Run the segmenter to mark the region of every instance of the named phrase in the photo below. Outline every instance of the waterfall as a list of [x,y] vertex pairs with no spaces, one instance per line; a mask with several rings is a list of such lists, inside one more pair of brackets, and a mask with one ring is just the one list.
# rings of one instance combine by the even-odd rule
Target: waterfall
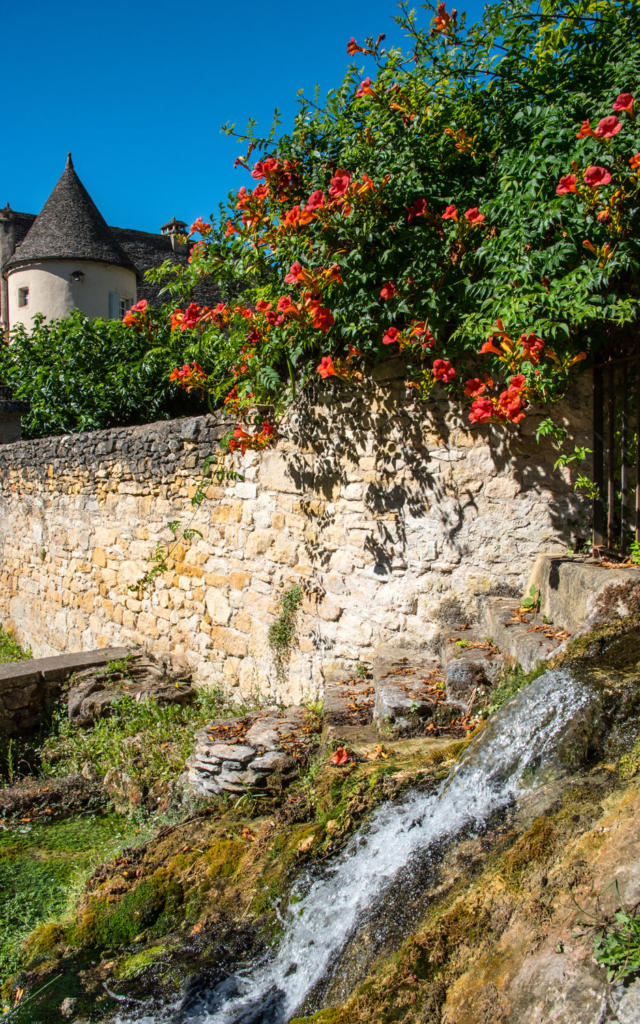
[[592,699],[591,693],[565,670],[548,670],[500,708],[472,743],[436,793],[412,791],[402,801],[383,805],[331,863],[301,877],[285,919],[284,936],[271,958],[227,979],[206,997],[206,1004],[185,1016],[173,1008],[166,1008],[163,1015],[118,1018],[120,1024],[170,1024],[187,1020],[192,1024],[284,1024],[299,1011],[310,992],[328,975],[353,934],[401,871],[460,834],[480,829],[491,815],[508,807],[516,799],[524,772],[548,761],[565,727]]

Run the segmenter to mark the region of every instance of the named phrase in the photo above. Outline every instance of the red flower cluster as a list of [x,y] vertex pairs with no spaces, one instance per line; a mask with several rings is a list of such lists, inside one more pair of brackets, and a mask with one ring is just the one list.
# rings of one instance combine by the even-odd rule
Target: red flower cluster
[[453,7],[450,13],[446,11],[445,2],[439,2],[437,9],[437,15],[435,19],[431,34],[441,33],[445,35],[451,35],[457,26],[457,10]]
[[[481,213],[478,207],[473,207],[465,211],[464,216],[467,223],[471,226],[477,226],[483,224],[486,219],[485,214]],[[456,205],[450,204],[445,209],[442,215],[442,220],[452,220],[459,223],[458,211]]]
[[603,167],[595,165],[590,167],[585,171],[584,176],[585,184],[591,188],[595,188],[608,185],[611,181],[611,173]]
[[443,383],[451,383],[456,376],[456,371],[449,360],[443,359],[435,359],[433,365],[433,374],[435,379],[440,381]]
[[243,456],[248,450],[260,450],[266,448],[272,443],[275,432],[274,426],[267,421],[263,421],[260,430],[254,433],[250,433],[246,431],[239,425],[236,427],[229,442],[229,449],[232,453],[239,450]]
[[625,112],[634,117],[634,98],[632,94],[628,93],[621,93],[614,102],[612,106],[612,109],[617,112]]
[[400,334],[400,331],[396,328],[392,326],[388,328],[382,340],[384,345],[389,345],[398,342]]
[[191,225],[189,229],[188,236],[199,233],[203,237],[207,237],[212,232],[212,224],[204,222],[202,217],[198,217]]
[[179,307],[171,313],[171,330],[179,329],[183,331],[196,328],[200,325],[210,322],[222,327],[227,322],[229,315],[228,307],[220,301],[213,309],[206,306],[200,306],[193,301],[183,312]]
[[427,202],[425,198],[420,198],[415,200],[410,206],[406,206],[408,224],[413,222],[412,221],[418,217],[424,216],[428,214]]
[[331,198],[338,198],[342,196],[348,191],[351,180],[351,173],[339,168],[330,180],[329,194]]
[[575,174],[569,174],[562,177],[556,188],[556,193],[559,195],[563,195],[569,193],[577,193],[577,179]]
[[147,318],[148,302],[146,299],[142,299],[132,306],[125,314],[122,321],[127,326],[132,326],[139,329],[147,325]]
[[[472,404],[469,419],[471,423],[502,422],[510,422],[517,423],[525,418],[525,408],[527,400],[527,389],[524,375],[519,374],[512,377],[507,388],[498,396],[484,396],[480,393],[494,383],[488,379],[485,385],[477,379],[467,382],[465,393],[479,395]],[[472,385],[475,389],[467,390]]]
[[367,76],[360,84],[355,94],[355,98],[361,98],[365,96],[374,96],[376,95],[372,85],[371,79]]
[[362,381],[363,377],[362,373],[355,369],[354,365],[354,361],[362,356],[361,352],[353,346],[349,345],[347,359],[339,359],[335,361],[331,356],[323,356],[317,368],[317,372],[322,379],[326,379],[332,376],[347,382],[358,381]]
[[387,281],[382,287],[380,291],[380,298],[385,301],[389,300],[397,294],[397,289],[395,285],[392,281]]
[[185,364],[180,368],[176,367],[171,373],[169,377],[169,381],[176,381],[181,388],[189,393],[194,390],[200,391],[202,397],[204,397],[205,387],[208,377],[201,366],[196,361],[191,364]]

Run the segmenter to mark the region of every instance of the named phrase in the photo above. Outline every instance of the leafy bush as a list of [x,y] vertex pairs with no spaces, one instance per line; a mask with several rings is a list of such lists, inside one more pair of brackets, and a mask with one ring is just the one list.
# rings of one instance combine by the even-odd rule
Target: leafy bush
[[0,379],[11,386],[15,399],[30,402],[30,412],[22,418],[24,437],[35,437],[140,423],[194,413],[194,405],[169,382],[169,370],[183,348],[172,341],[167,316],[150,316],[146,331],[140,331],[114,320],[91,319],[79,311],[74,311],[66,319],[49,321],[38,315],[30,332],[21,324],[12,331],[9,345],[0,345]]
[[5,629],[0,626],[0,663],[4,663],[17,662],[23,660],[28,660],[32,658],[32,651],[28,648],[22,648],[16,640],[11,631]]
[[90,728],[83,728],[68,719],[63,703],[55,713],[52,734],[44,741],[41,751],[42,768],[45,774],[64,775],[78,772],[88,765],[102,778],[112,768],[122,771],[144,792],[175,778],[183,770],[186,759],[192,751],[195,731],[214,719],[235,713],[224,700],[220,691],[213,689],[200,689],[191,705],[183,706],[158,704],[153,700],[139,702],[126,696],[112,706],[110,715],[100,719]]
[[482,20],[469,28],[443,5],[423,4],[431,18],[424,25],[405,4],[398,19],[408,38],[408,51],[382,49],[382,39],[348,43],[348,53],[371,61],[370,74],[354,65],[323,105],[303,98],[293,131],[279,139],[227,129],[248,147],[238,163],[252,174],[251,189],[241,186],[210,224],[198,219],[189,232],[196,240],[187,270],[167,267],[158,275],[178,300],[207,273],[239,300],[210,309],[193,304],[173,311],[172,326],[186,337],[207,339],[213,370],[195,364],[174,374],[184,388],[208,392],[241,418],[231,447],[262,447],[271,442],[274,422],[302,384],[318,377],[359,385],[377,361],[399,351],[409,364],[408,383],[420,397],[448,393],[471,403],[470,422],[519,423],[531,403],[551,401],[562,393],[577,363],[638,317],[640,134],[633,91],[640,81],[640,8],[635,0],[550,0],[543,9],[527,0],[503,0],[486,6]]
[[605,928],[604,933],[595,940],[594,955],[597,962],[606,966],[609,981],[624,981],[633,977],[640,973],[640,906],[629,911],[622,905],[614,916],[614,923]]

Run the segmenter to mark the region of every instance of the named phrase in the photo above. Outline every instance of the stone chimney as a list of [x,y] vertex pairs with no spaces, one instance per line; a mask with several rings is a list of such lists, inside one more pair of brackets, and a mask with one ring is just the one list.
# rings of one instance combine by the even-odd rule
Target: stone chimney
[[15,221],[14,214],[8,202],[0,212],[0,331],[3,333],[8,331],[9,327],[8,304],[8,284],[6,278],[2,272],[4,265],[13,254],[15,247]]
[[161,227],[161,231],[163,235],[168,235],[171,240],[172,249],[176,252],[184,252],[186,249],[187,224],[185,222],[178,220],[174,216],[169,222]]

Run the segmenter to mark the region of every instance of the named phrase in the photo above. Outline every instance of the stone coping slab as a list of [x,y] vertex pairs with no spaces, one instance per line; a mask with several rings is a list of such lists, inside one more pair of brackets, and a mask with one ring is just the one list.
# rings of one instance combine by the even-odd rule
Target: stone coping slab
[[108,664],[109,662],[124,659],[133,653],[129,647],[114,647],[82,652],[78,652],[8,663],[0,665],[0,683],[11,682],[17,685],[26,684],[43,680],[53,682],[63,680],[74,673]]
[[[556,625],[572,634],[579,632],[585,625],[595,624],[598,604],[610,588],[622,588],[640,584],[640,568],[609,568],[576,557],[572,558],[540,553],[536,560],[525,593],[532,585],[537,588],[540,598],[540,613]],[[622,597],[617,608],[615,599],[610,613],[623,615],[628,613]]]

